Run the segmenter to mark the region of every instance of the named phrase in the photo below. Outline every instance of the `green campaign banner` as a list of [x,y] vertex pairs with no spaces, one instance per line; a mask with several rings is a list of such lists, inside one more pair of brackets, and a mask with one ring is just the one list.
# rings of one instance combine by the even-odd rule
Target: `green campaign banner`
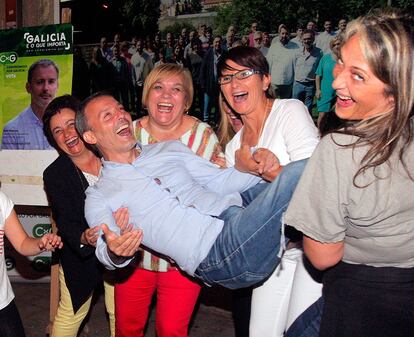
[[54,97],[71,93],[72,83],[73,55],[73,26],[68,24],[28,27],[17,29],[0,31],[0,125],[1,149],[21,149],[28,150],[51,149],[43,135],[41,119],[45,108]]

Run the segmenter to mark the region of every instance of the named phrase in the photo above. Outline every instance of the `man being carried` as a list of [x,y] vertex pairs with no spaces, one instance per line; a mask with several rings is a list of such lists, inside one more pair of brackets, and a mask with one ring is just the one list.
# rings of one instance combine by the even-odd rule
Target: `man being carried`
[[[109,269],[121,268],[130,263],[139,243],[138,227],[143,231],[143,245],[173,259],[182,270],[210,284],[217,283],[229,288],[247,287],[264,279],[272,272],[279,262],[278,256],[281,239],[281,217],[287,206],[306,161],[300,161],[289,164],[271,184],[257,184],[261,178],[240,172],[233,168],[221,169],[196,155],[179,142],[165,142],[144,146],[137,144],[133,134],[131,117],[113,97],[102,94],[96,94],[87,99],[77,115],[76,122],[78,130],[86,142],[97,147],[104,159],[102,174],[96,185],[88,188],[85,209],[86,219],[91,227],[102,224],[103,235],[98,239],[96,253],[99,260]],[[119,231],[112,213],[122,207],[128,208],[134,231]],[[261,166],[260,150],[254,157]],[[275,156],[270,166],[279,166]]]

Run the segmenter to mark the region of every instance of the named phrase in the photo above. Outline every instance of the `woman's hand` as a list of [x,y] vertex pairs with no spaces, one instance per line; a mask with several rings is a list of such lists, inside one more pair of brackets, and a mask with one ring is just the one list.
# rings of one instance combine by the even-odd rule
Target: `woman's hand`
[[258,166],[257,162],[253,159],[250,148],[248,145],[241,145],[240,149],[238,149],[235,153],[235,168],[240,171],[242,172],[246,172],[251,173],[257,175],[259,175],[258,170]]
[[55,234],[49,233],[42,236],[39,240],[38,246],[41,252],[42,251],[53,251],[57,248],[59,248],[59,249],[63,247],[63,243],[61,241],[61,237]]
[[80,240],[81,244],[85,245],[89,245],[95,247],[96,247],[96,243],[98,239],[98,235],[100,228],[99,226],[94,226],[96,227],[86,229],[82,234]]
[[224,157],[216,154],[213,154],[213,155],[209,161],[216,165],[220,168],[226,168],[226,161]]
[[235,166],[239,171],[246,172],[259,176],[268,181],[273,181],[282,169],[278,159],[274,153],[267,149],[263,148],[256,149],[254,153],[251,155],[250,147],[246,145],[242,145],[240,149],[236,151],[235,156]]
[[277,157],[274,153],[267,149],[263,148],[258,148],[252,155],[253,159],[258,165],[257,170],[257,174],[261,176],[264,180],[273,181],[278,174],[279,174],[282,169],[282,167]]
[[121,235],[127,232],[128,232],[132,231],[133,227],[133,225],[129,223],[129,212],[128,208],[124,207],[123,207],[116,210],[118,211],[113,212],[113,214],[116,224],[120,229],[120,233]]
[[220,168],[225,168],[227,167],[226,162],[221,146],[217,145],[209,161],[216,165]]
[[320,99],[322,94],[321,91],[322,90],[316,89],[315,94],[316,99],[320,100],[318,99]]

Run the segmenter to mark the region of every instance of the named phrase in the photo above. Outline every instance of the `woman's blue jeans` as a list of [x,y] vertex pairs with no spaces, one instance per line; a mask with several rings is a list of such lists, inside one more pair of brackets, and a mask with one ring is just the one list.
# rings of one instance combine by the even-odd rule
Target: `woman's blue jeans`
[[224,226],[207,256],[197,268],[194,274],[208,284],[219,284],[227,288],[234,289],[247,287],[262,281],[268,277],[280,262],[280,249],[282,233],[282,215],[286,210],[307,161],[306,159],[288,164],[274,181],[268,184],[259,184],[242,193],[244,204],[243,208],[233,206],[224,211],[219,217],[224,221]]

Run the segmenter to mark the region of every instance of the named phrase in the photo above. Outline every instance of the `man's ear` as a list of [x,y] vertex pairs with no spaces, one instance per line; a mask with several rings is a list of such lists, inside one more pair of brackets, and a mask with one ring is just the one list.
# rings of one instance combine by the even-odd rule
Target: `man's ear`
[[83,136],[84,141],[89,144],[96,144],[97,142],[97,140],[93,132],[94,131],[89,130],[85,132],[84,131],[82,138]]
[[27,93],[31,94],[31,89],[29,81],[28,83],[27,81],[25,86]]

